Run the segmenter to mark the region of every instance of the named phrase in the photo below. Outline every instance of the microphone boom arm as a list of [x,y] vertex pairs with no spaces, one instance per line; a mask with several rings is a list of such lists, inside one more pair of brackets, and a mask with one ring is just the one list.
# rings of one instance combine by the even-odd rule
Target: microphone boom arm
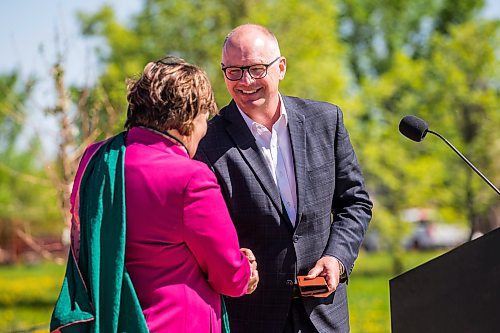
[[468,164],[489,186],[499,195],[500,195],[500,190],[479,171],[469,160],[444,137],[438,133],[431,130],[427,130],[428,133],[431,133],[437,136],[443,140],[454,152],[462,158],[464,162]]

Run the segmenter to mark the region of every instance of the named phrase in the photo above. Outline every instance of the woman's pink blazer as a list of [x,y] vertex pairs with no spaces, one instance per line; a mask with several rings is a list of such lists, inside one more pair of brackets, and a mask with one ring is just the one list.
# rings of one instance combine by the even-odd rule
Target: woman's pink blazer
[[245,294],[250,274],[249,262],[240,252],[237,236],[215,177],[205,164],[191,159],[184,149],[160,135],[141,128],[134,128],[129,131],[126,141],[125,168],[125,187],[127,210],[127,233],[126,266],[138,295],[150,332],[221,332],[221,311],[220,294],[238,297]]
[[[236,297],[245,294],[250,274],[250,267],[247,259],[240,252],[237,236],[215,177],[205,164],[191,159],[183,148],[174,144],[168,139],[158,134],[142,128],[132,128],[128,133],[126,140],[125,167],[125,189],[127,218],[126,265],[142,308],[150,332],[197,333],[207,332],[216,333],[221,332],[221,294]],[[99,145],[90,146],[81,163],[80,170],[89,158]],[[74,181],[79,183],[80,171]],[[72,198],[74,204],[75,196],[74,192]]]

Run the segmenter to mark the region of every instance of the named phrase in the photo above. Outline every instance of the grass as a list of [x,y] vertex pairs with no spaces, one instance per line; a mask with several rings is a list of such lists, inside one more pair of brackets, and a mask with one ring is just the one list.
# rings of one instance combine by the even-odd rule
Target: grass
[[16,266],[0,266],[0,332],[47,332],[52,309],[59,292],[65,268],[65,265],[58,265],[51,263],[45,263],[43,264],[26,266],[22,265]]
[[[65,265],[58,265],[50,263],[28,266],[0,266],[0,332],[47,332],[53,306],[58,295],[65,269]],[[351,333],[386,333],[390,331],[389,279],[393,278],[391,257],[384,253],[371,253],[361,252],[348,285],[351,329]],[[407,270],[417,266],[441,254],[443,252],[408,252],[403,255],[402,259],[404,269]]]

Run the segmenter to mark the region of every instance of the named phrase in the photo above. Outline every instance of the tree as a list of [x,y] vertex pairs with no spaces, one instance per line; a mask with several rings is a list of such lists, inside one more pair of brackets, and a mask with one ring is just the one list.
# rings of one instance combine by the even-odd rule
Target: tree
[[[499,165],[500,139],[497,134],[500,126],[500,97],[500,76],[498,56],[500,49],[499,26],[497,22],[471,22],[451,28],[449,36],[437,36],[432,43],[434,51],[429,63],[428,77],[434,79],[434,84],[426,87],[425,91],[434,103],[442,112],[437,114],[432,110],[426,110],[427,115],[432,113],[438,124],[450,125],[446,128],[442,131],[455,142],[475,165],[491,176],[494,182],[498,183],[500,179]],[[497,198],[492,191],[485,191],[483,182],[468,168],[462,167],[455,171],[460,176],[463,185],[456,190],[457,203],[454,207],[464,209],[472,231],[486,232],[498,226],[486,225],[480,226],[479,222],[496,201]],[[450,157],[449,164],[450,170],[457,168]],[[469,48],[474,45],[474,52]],[[450,184],[455,179],[449,179]]]
[[46,114],[56,119],[58,126],[59,134],[56,141],[58,148],[56,160],[47,170],[54,186],[57,190],[59,197],[58,203],[65,227],[64,231],[68,234],[72,219],[70,208],[70,198],[75,175],[79,161],[86,147],[97,139],[110,136],[116,123],[117,111],[110,105],[108,95],[97,85],[91,89],[74,87],[68,87],[65,81],[65,73],[62,53],[59,53],[52,69],[52,75],[56,97],[55,105],[46,109]]
[[[106,6],[102,7],[97,13],[89,14],[80,13],[83,34],[90,37],[99,37],[103,39],[105,46],[99,50],[104,67],[103,72],[98,81],[98,85],[108,94],[110,103],[115,109],[120,111],[120,117],[115,125],[115,130],[122,126],[126,108],[126,98],[125,79],[139,75],[147,62],[159,59],[168,54],[179,56],[202,67],[212,79],[218,96],[222,90],[222,79],[219,72],[220,46],[225,34],[231,25],[229,12],[240,9],[244,12],[245,5],[242,1],[228,2],[228,6],[224,1],[193,1],[177,2],[150,0],[145,2],[144,6],[140,13],[131,18],[131,24],[127,27],[117,23],[112,7]],[[101,111],[100,116],[106,116]]]
[[[286,78],[283,82],[283,91],[288,94],[339,102],[346,100],[349,73],[345,69],[345,51],[335,34],[335,19],[336,7],[334,2],[321,0],[307,2],[295,1],[288,1],[286,6],[279,2],[269,1],[242,1],[204,0],[177,2],[154,0],[145,1],[144,8],[131,19],[131,23],[127,26],[120,25],[116,20],[111,7],[106,6],[93,14],[80,14],[83,32],[86,36],[103,38],[105,46],[99,50],[104,66],[103,74],[99,77],[99,84],[109,94],[111,104],[116,109],[122,111],[122,120],[126,106],[124,80],[139,73],[147,62],[169,54],[177,55],[203,68],[211,79],[219,106],[228,103],[229,95],[226,91],[220,69],[221,47],[226,34],[238,24],[253,22],[266,25],[276,34],[280,42],[283,55],[287,57],[289,66]],[[289,21],[292,14],[295,21]],[[323,22],[319,26],[316,22]]]
[[[405,139],[397,133],[398,121],[406,114],[415,114],[430,121],[430,126],[453,142],[481,169],[498,182],[498,145],[497,130],[500,126],[498,86],[499,79],[498,62],[494,55],[498,53],[498,27],[496,23],[469,22],[465,24],[452,27],[449,35],[436,35],[431,39],[429,59],[413,59],[401,51],[397,53],[391,69],[377,78],[365,80],[362,87],[363,114],[366,120],[366,143],[361,152],[365,162],[368,182],[381,206],[384,218],[393,220],[392,225],[398,225],[400,210],[413,207],[431,207],[436,209],[440,220],[449,222],[469,221],[472,231],[476,229],[476,221],[495,205],[494,194],[484,190],[480,180],[442,143],[431,144],[432,137],[419,145]],[[476,45],[479,51],[470,53],[470,45]],[[374,218],[381,225],[386,223]]]
[[365,76],[378,76],[391,69],[397,53],[403,51],[409,56],[413,58],[425,57],[429,51],[429,43],[431,38],[435,33],[447,36],[451,27],[466,22],[475,17],[480,9],[484,7],[484,0],[464,0],[460,1],[446,0],[389,0],[376,2],[368,0],[341,0],[340,5],[340,23],[337,27],[342,38],[349,46],[349,56],[351,68],[359,83]]
[[43,165],[38,162],[42,153],[40,144],[36,137],[32,138],[27,148],[23,149],[19,147],[19,141],[25,121],[26,111],[26,103],[31,93],[34,82],[29,80],[23,84],[16,73],[0,75],[0,247],[7,247],[13,255],[12,260],[16,260],[16,233],[21,232],[26,235],[32,233],[51,233],[49,226],[51,221],[58,219],[58,211],[54,207],[56,193],[44,175]]
[[281,52],[287,59],[287,74],[280,87],[281,91],[286,94],[332,102],[343,106],[347,104],[351,76],[346,65],[346,47],[340,41],[336,32],[336,16],[338,11],[336,3],[328,0],[304,1],[290,0],[285,7],[281,2],[263,1],[257,6],[249,6],[248,17],[240,23],[252,22],[264,25],[274,32],[280,43]]

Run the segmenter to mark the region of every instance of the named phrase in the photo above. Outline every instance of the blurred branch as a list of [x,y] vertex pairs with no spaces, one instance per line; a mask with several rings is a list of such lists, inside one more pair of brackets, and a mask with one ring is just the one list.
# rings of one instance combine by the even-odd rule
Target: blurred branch
[[53,184],[52,183],[43,178],[20,172],[10,167],[4,163],[0,161],[0,169],[2,169],[13,175],[33,184],[37,184],[46,186],[50,186]]
[[46,250],[41,246],[29,235],[17,227],[15,230],[16,235],[22,240],[34,251],[39,254],[45,259],[50,260],[54,260],[54,256],[48,251]]

